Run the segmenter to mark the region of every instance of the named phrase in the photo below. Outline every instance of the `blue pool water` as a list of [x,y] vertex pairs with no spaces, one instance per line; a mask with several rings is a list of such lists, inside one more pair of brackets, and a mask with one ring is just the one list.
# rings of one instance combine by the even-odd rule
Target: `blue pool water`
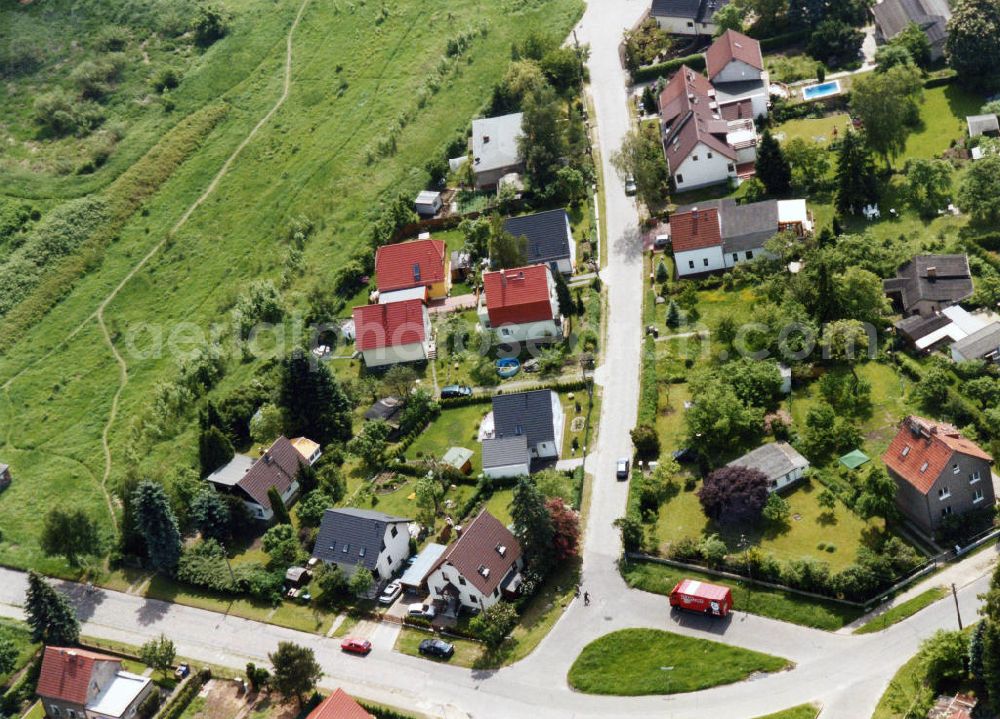
[[811,100],[836,94],[840,92],[840,85],[839,81],[832,81],[805,87],[802,91],[804,99]]

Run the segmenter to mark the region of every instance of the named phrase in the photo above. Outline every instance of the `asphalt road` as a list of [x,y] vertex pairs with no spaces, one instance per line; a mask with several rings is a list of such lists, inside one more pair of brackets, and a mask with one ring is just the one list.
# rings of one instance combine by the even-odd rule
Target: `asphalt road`
[[[87,635],[136,644],[163,632],[173,639],[180,654],[195,660],[236,667],[263,661],[282,639],[312,647],[325,672],[322,687],[340,687],[362,697],[442,717],[510,718],[705,717],[747,719],[813,700],[824,705],[822,719],[858,719],[869,715],[892,675],[936,628],[956,626],[950,597],[880,634],[853,636],[823,632],[750,615],[736,614],[724,623],[699,617],[670,615],[665,598],[628,589],[615,568],[621,542],[611,523],[625,511],[627,485],[614,479],[614,460],[631,452],[628,431],[636,420],[641,335],[641,246],[636,208],[607,162],[629,126],[624,75],[617,59],[622,30],[632,25],[647,5],[639,0],[591,0],[577,31],[580,41],[591,45],[590,70],[606,187],[609,263],[602,275],[610,290],[608,333],[604,364],[596,372],[604,391],[598,448],[586,460],[594,481],[584,542],[583,585],[593,598],[588,608],[575,599],[536,651],[521,663],[498,671],[473,671],[393,653],[397,626],[377,625],[372,636],[375,649],[366,659],[340,653],[337,640],[197,609],[102,589],[88,595],[79,585],[62,585],[75,598]],[[793,670],[715,689],[675,696],[626,698],[585,696],[568,689],[566,671],[585,644],[610,631],[628,627],[659,628],[784,656],[797,664]],[[0,569],[0,614],[20,617],[26,580],[20,572]],[[987,589],[988,575],[968,578],[959,595],[963,617],[970,622],[979,604],[976,595]]]

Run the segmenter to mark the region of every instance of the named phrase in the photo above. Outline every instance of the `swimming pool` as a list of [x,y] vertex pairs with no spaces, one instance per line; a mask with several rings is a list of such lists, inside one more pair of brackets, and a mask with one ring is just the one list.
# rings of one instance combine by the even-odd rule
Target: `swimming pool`
[[802,95],[805,100],[812,100],[837,94],[841,91],[839,80],[832,81],[808,86],[802,89]]

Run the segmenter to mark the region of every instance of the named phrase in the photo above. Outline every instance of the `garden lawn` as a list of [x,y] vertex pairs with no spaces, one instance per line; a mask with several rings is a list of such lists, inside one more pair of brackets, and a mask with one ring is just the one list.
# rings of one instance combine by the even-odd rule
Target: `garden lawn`
[[472,471],[473,477],[481,471],[482,463],[481,448],[477,438],[479,426],[483,418],[491,409],[490,403],[474,403],[463,407],[443,409],[438,417],[417,438],[406,451],[406,458],[411,461],[431,457],[440,460],[451,446],[461,446],[473,450]]
[[[821,118],[805,118],[789,120],[777,126],[772,132],[784,143],[796,138],[829,146],[834,137],[833,130],[837,129],[838,135],[842,135],[850,124],[848,113],[835,113]],[[835,167],[835,158],[831,157],[831,162]]]
[[485,508],[506,527],[511,521],[510,506],[513,496],[513,489],[503,489],[494,491],[490,498],[486,501]]
[[905,149],[895,164],[901,167],[907,159],[920,158],[928,159],[939,156],[955,142],[963,140],[967,133],[966,116],[978,113],[985,100],[982,96],[967,91],[959,87],[956,82],[945,86],[924,90],[924,100],[920,112],[922,126],[908,137]]
[[10,674],[0,674],[0,686],[4,686],[11,676],[25,666],[41,645],[31,641],[30,630],[28,626],[22,622],[5,618],[0,620],[0,639],[12,642],[18,653],[14,669]]
[[740,681],[754,673],[779,671],[792,665],[786,659],[706,640],[687,637],[664,631],[648,629],[625,629],[604,636],[587,645],[569,670],[568,681],[573,688],[586,693],[627,696],[683,693]]
[[[748,612],[788,622],[830,631],[838,629],[863,615],[860,608],[834,602],[814,599],[779,590],[758,586],[694,571],[651,562],[633,562],[623,564],[622,573],[629,585],[642,590],[664,595],[668,595],[677,582],[685,578],[693,578],[732,588],[735,610]],[[670,610],[664,598],[664,611]]]
[[758,718],[756,719],[815,719],[819,716],[820,709],[814,705],[808,704],[804,704]]
[[880,631],[906,619],[948,595],[948,590],[944,587],[935,587],[889,609],[855,630],[853,634],[866,634]]
[[449,659],[434,657],[425,657],[419,653],[419,645],[423,640],[436,637],[433,633],[404,626],[401,630],[396,642],[394,649],[401,653],[426,659],[430,661],[453,664],[461,667],[472,668],[480,657],[485,647],[478,642],[447,636],[440,637],[455,646],[455,654]]

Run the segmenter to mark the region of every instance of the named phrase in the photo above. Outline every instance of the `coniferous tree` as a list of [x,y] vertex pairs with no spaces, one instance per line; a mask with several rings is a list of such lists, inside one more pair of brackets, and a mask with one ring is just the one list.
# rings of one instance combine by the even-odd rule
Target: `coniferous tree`
[[576,306],[569,288],[564,277],[560,271],[557,270],[552,273],[554,278],[559,308],[561,314],[568,317],[572,315],[576,314]]
[[282,367],[280,393],[280,404],[286,412],[286,428],[292,436],[305,435],[323,445],[333,440],[347,441],[352,436],[351,404],[339,382],[334,378],[325,364],[319,363],[314,365],[303,349],[295,349],[285,360]]
[[545,498],[530,477],[521,477],[515,486],[510,508],[514,532],[526,556],[529,567],[538,579],[543,578],[552,567],[554,529],[551,517],[545,505]]
[[290,516],[287,508],[281,496],[276,487],[273,486],[268,489],[267,495],[274,515],[275,522],[279,524],[291,524]]
[[680,315],[677,303],[671,299],[668,305],[666,319],[666,325],[670,328],[677,328],[680,324]]
[[201,533],[203,537],[219,540],[226,540],[230,534],[230,516],[229,509],[221,495],[210,486],[206,486],[192,500],[190,508],[190,518],[194,525]]
[[788,161],[778,142],[771,134],[769,130],[765,130],[758,148],[756,164],[756,175],[763,183],[769,195],[785,195],[791,190],[791,169]]
[[61,646],[74,645],[79,639],[79,622],[73,608],[67,599],[48,584],[42,576],[33,571],[29,571],[25,607],[26,618],[31,630],[33,641],[49,645]]
[[199,439],[199,459],[201,470],[201,475],[205,477],[226,464],[233,458],[235,453],[232,443],[217,426],[212,425],[201,431]]
[[836,209],[843,214],[859,214],[865,206],[878,201],[878,182],[873,158],[859,134],[849,130],[843,136],[839,150],[836,177]]
[[181,550],[181,539],[176,518],[170,506],[166,493],[161,485],[150,480],[144,480],[139,483],[133,498],[137,530],[144,536],[147,556],[153,568],[162,571],[173,571],[179,559]]

